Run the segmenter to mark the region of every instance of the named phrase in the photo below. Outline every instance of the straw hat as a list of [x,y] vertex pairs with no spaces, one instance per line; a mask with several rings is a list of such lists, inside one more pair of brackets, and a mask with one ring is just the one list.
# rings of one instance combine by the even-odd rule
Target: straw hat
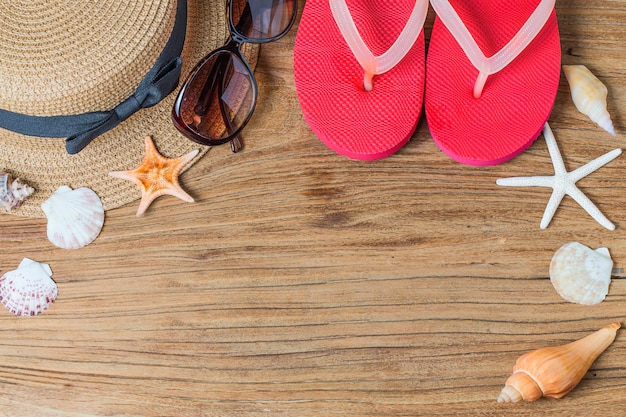
[[[99,135],[77,153],[69,155],[64,136],[53,133],[59,126],[55,116],[70,116],[109,111],[128,101],[146,77],[161,61],[159,57],[165,49],[176,56],[183,39],[181,83],[201,58],[214,49],[223,45],[228,33],[227,13],[223,0],[101,0],[95,1],[73,0],[0,0],[0,85],[0,171],[20,178],[36,189],[35,193],[10,214],[29,217],[45,217],[40,205],[61,185],[91,188],[99,195],[106,210],[140,199],[141,193],[135,184],[108,176],[108,172],[136,168],[144,158],[144,136],[151,135],[163,156],[177,157],[199,147],[201,152],[188,167],[210,150],[183,137],[172,124],[170,115],[178,87],[153,106],[139,109],[115,127]],[[244,53],[253,68],[258,48],[246,45]],[[75,152],[90,140],[83,138],[83,144],[68,141],[68,151]],[[15,114],[19,122],[28,132],[14,133]],[[30,123],[30,116],[35,116],[37,123]],[[29,132],[30,127],[39,132]]]

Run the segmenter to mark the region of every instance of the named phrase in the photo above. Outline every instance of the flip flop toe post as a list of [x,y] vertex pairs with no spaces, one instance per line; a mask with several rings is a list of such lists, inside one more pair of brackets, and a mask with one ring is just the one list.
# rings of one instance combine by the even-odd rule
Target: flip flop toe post
[[495,165],[509,160],[528,148],[539,135],[554,106],[560,77],[560,40],[554,7],[555,0],[521,0],[512,2],[497,0],[431,0],[436,15],[428,50],[425,101],[425,112],[431,134],[436,144],[453,159],[468,165]]
[[428,1],[384,0],[308,0],[305,4],[294,45],[294,76],[298,98],[305,120],[319,139],[337,153],[358,160],[374,160],[386,157],[398,151],[408,142],[416,127],[421,114],[425,80],[425,57],[423,27],[428,7]]

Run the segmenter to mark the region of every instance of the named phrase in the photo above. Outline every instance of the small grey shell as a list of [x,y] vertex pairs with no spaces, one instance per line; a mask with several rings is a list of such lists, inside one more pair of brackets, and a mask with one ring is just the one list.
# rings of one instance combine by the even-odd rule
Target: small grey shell
[[0,206],[5,210],[10,211],[20,206],[22,202],[34,192],[34,189],[25,183],[19,178],[13,179],[12,175],[4,172],[0,172]]

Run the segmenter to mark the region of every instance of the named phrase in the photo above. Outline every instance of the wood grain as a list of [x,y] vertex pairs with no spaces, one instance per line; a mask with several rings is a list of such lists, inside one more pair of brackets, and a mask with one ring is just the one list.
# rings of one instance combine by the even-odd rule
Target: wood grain
[[[531,349],[570,342],[614,321],[626,322],[626,188],[623,156],[578,183],[580,187],[618,227],[612,232],[604,229],[567,196],[546,231],[538,228],[550,189],[496,187],[496,178],[520,175],[551,175],[552,165],[543,139],[513,161],[496,167],[474,168],[451,161],[433,144],[423,119],[409,144],[394,156],[372,163],[351,161],[330,151],[310,132],[299,109],[292,70],[296,26],[286,38],[262,47],[256,74],[261,91],[256,111],[244,134],[245,150],[234,156],[226,146],[216,147],[182,176],[183,187],[197,200],[192,205],[170,197],[160,197],[142,218],[135,218],[136,203],[109,212],[100,238],[78,252],[56,249],[45,238],[45,221],[0,215],[0,271],[14,269],[24,256],[50,264],[59,287],[58,301],[37,318],[17,318],[6,312],[0,315],[0,415],[5,416],[405,416],[570,416],[577,415],[614,416],[626,409],[626,337],[622,329],[614,343],[597,361],[578,387],[562,400],[502,405],[495,400],[517,357]],[[609,107],[619,135],[613,139],[575,110],[564,76],[550,122],[569,170],[617,147],[624,147],[626,96],[626,1],[558,0],[557,7],[564,64],[585,64],[609,87]],[[606,301],[593,307],[568,304],[555,293],[548,279],[548,266],[555,249],[570,241],[611,250],[616,272]],[[432,10],[425,26],[428,38],[433,19]]]

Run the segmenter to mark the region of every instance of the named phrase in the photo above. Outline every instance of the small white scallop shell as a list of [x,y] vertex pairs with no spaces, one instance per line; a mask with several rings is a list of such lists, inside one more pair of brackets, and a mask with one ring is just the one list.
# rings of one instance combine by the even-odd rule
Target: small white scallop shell
[[616,133],[612,123],[610,115],[607,110],[607,95],[608,91],[605,85],[596,77],[591,72],[588,68],[583,65],[564,65],[563,68],[565,75],[570,86],[571,94],[574,103],[578,110],[587,116],[610,134],[616,137]]
[[20,316],[34,316],[46,310],[56,299],[58,292],[56,283],[51,279],[52,273],[49,265],[37,262],[27,258],[24,258],[16,270],[10,271],[4,274],[0,279],[0,300],[7,309],[14,314]]
[[6,210],[9,211],[20,206],[22,202],[34,192],[33,188],[26,184],[19,178],[13,179],[10,173],[0,172],[0,206]]
[[73,190],[67,186],[61,186],[41,206],[48,220],[47,227],[48,240],[58,247],[66,249],[78,249],[94,241],[99,234],[104,224],[104,210],[100,199],[93,190],[86,188],[80,188]]
[[601,248],[593,250],[577,242],[572,242],[564,245],[555,252],[550,265],[550,278],[554,287],[561,297],[570,302],[587,305],[597,304],[604,300],[608,293],[611,277],[613,262],[607,248]]

